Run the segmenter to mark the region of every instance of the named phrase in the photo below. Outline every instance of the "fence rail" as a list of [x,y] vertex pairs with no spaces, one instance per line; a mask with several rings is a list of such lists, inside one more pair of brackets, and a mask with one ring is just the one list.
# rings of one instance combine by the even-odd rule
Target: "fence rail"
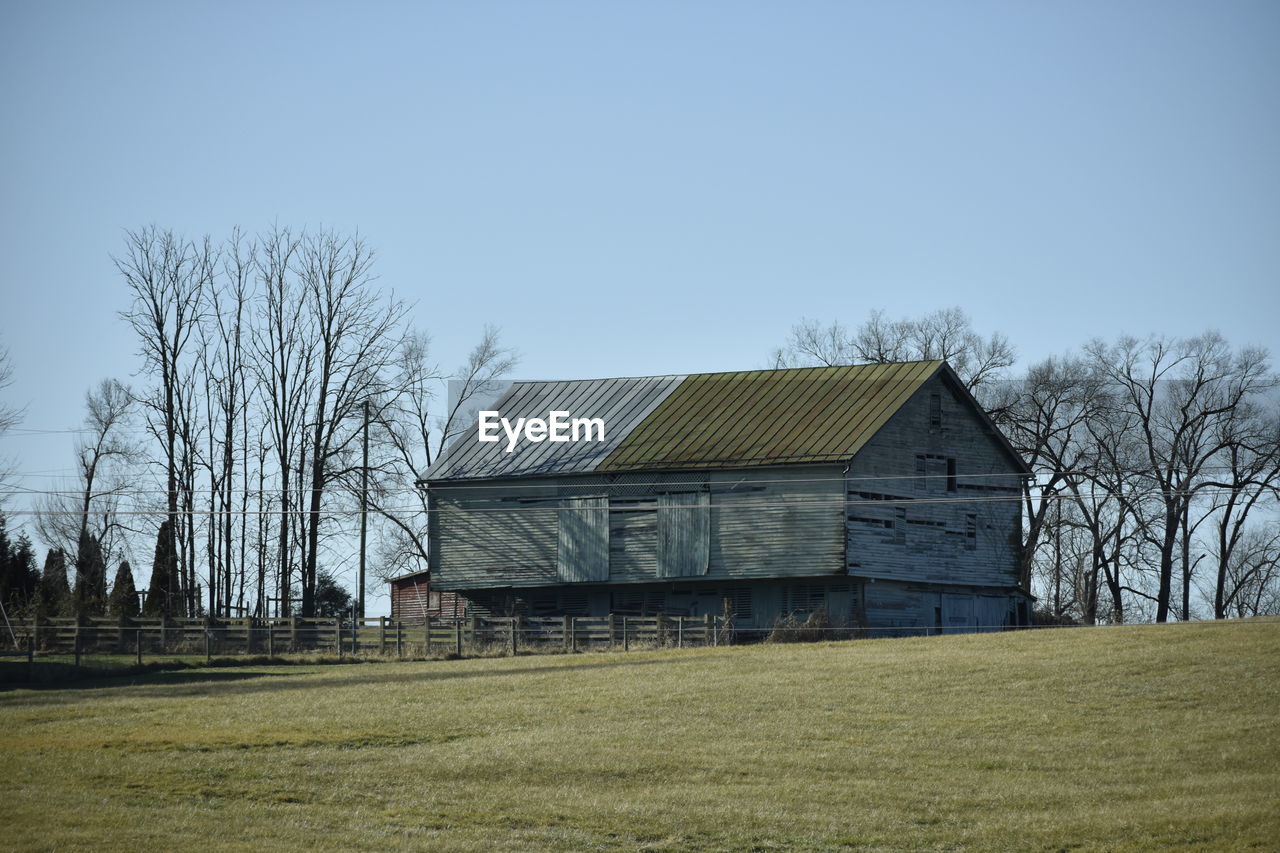
[[454,620],[395,621],[385,618],[243,618],[221,619],[131,618],[52,618],[14,626],[18,648],[30,656],[73,655],[78,666],[85,655],[133,655],[141,663],[144,656],[189,655],[224,656],[306,653],[408,657],[529,652],[576,652],[603,648],[674,647],[717,644],[728,637],[716,617],[651,616],[643,617],[613,615],[605,617],[472,617]]

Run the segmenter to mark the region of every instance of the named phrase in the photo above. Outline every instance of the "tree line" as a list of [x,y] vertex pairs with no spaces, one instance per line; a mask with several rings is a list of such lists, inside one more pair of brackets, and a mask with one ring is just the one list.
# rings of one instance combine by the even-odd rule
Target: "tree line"
[[[56,614],[136,611],[138,598],[146,615],[326,615],[345,594],[336,578],[356,560],[350,542],[366,496],[373,542],[370,573],[383,578],[416,566],[426,555],[424,502],[413,481],[457,427],[449,411],[436,412],[435,390],[444,375],[430,360],[428,335],[412,326],[411,307],[376,282],[373,251],[360,235],[275,226],[251,237],[238,229],[223,239],[192,239],[156,226],[126,233],[123,251],[113,259],[128,301],[119,315],[134,335],[142,365],[134,384],[106,378],[85,395],[85,420],[76,440],[74,481],[43,492],[35,512],[36,533],[51,547],[38,583],[17,582],[5,599],[14,607]],[[516,358],[489,328],[455,375],[469,388],[509,371]],[[152,542],[149,582],[138,596],[126,558]],[[107,565],[118,565],[116,583],[106,585]],[[60,574],[68,592],[52,591]]]
[[[49,549],[40,569],[27,536],[0,526],[0,601],[19,614],[321,615],[346,606],[337,576],[351,576],[363,507],[368,509],[371,576],[384,578],[426,565],[426,499],[412,483],[463,426],[459,417],[473,396],[514,369],[516,357],[490,328],[450,377],[458,390],[445,405],[435,395],[444,374],[431,361],[428,335],[413,326],[411,307],[376,283],[373,252],[361,236],[273,227],[258,234],[192,239],[155,227],[128,232],[116,264],[125,296],[121,317],[134,334],[142,366],[133,384],[107,378],[86,392],[72,481],[44,492],[36,506],[35,531]],[[774,367],[946,359],[1036,473],[1023,490],[1023,581],[1039,596],[1041,620],[1094,623],[1280,614],[1280,384],[1264,349],[1232,346],[1217,334],[1086,341],[1079,353],[1045,358],[1013,377],[1017,355],[1003,334],[979,334],[962,310],[955,308],[897,321],[877,311],[856,327],[802,320],[769,359]],[[0,405],[0,433],[18,423],[23,413]],[[150,558],[147,584],[138,584],[131,563]],[[12,379],[8,360],[0,351],[0,388]]]
[[786,344],[771,355],[774,366],[827,365],[945,358],[1036,473],[1023,490],[1023,579],[1040,598],[1040,620],[1089,623],[1280,614],[1280,383],[1262,347],[1234,347],[1214,331],[1187,338],[1123,336],[1114,341],[1088,340],[1077,354],[1049,357],[1030,365],[1020,378],[1009,375],[1017,355],[1003,334],[980,335],[961,309],[954,308],[896,321],[877,311],[856,328],[806,320],[794,326]]

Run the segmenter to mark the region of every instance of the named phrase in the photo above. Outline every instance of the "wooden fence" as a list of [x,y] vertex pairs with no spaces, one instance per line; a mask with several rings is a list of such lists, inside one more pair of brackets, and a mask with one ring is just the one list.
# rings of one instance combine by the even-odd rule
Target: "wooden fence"
[[619,649],[713,645],[729,640],[716,617],[649,616],[645,617],[611,615],[606,617],[474,617],[458,620],[392,621],[384,617],[359,619],[300,618],[173,619],[167,618],[61,618],[14,625],[20,650],[35,654],[90,655],[135,655],[139,658],[161,655],[276,655],[289,653],[374,654],[399,657],[536,652],[570,652],[609,648]]

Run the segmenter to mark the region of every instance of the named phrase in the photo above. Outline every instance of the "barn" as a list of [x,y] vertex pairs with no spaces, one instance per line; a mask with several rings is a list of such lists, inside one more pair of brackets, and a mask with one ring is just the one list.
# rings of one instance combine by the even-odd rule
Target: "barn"
[[[820,610],[832,624],[864,629],[872,635],[990,630],[1029,623],[1031,599],[1020,571],[1020,494],[1030,470],[944,361],[664,376],[514,383],[492,408],[509,425],[539,419],[541,428],[492,435],[483,416],[418,481],[428,494],[429,569],[434,589],[459,594],[478,613],[552,615],[729,615],[739,630],[768,629],[781,617],[804,618]],[[550,441],[545,424],[557,414],[575,420],[574,437]],[[576,431],[577,420],[599,419],[601,435]]]

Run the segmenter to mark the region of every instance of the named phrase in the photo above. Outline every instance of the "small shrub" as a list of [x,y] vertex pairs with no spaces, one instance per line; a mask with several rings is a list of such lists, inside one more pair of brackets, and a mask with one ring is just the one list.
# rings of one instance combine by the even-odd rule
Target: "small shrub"
[[803,617],[795,613],[787,614],[777,619],[768,637],[768,642],[780,643],[801,642],[814,642],[838,639],[846,639],[854,635],[848,627],[835,625],[829,617],[825,609],[819,609]]

